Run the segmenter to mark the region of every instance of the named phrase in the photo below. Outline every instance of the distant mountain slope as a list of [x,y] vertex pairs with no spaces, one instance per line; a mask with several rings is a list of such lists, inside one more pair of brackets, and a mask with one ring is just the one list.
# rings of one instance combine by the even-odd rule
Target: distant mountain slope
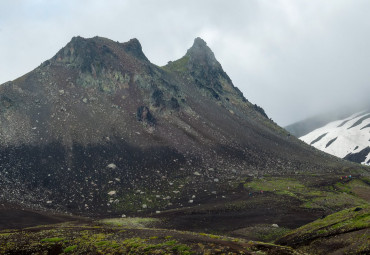
[[356,112],[360,111],[367,107],[346,107],[346,108],[334,111],[327,112],[296,122],[285,127],[284,128],[296,137],[300,137],[305,135],[318,128],[322,127],[327,124],[333,121],[345,118]]
[[299,138],[308,144],[309,144],[323,151],[341,158],[347,159],[359,163],[370,165],[370,111],[364,111],[353,114],[346,118],[335,120]]

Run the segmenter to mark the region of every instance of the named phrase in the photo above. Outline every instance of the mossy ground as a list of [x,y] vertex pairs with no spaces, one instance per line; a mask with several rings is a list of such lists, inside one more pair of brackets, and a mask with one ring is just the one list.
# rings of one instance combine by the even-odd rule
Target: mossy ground
[[132,218],[112,218],[104,219],[97,222],[101,223],[114,226],[122,227],[141,228],[149,227],[153,226],[160,221],[159,219],[151,218],[143,218],[136,217]]
[[290,232],[286,235],[278,240],[277,243],[291,246],[302,251],[312,254],[329,254],[334,251],[338,254],[370,254],[370,205],[367,203],[360,206],[346,209],[315,221]]
[[233,235],[243,236],[245,238],[266,242],[272,242],[278,238],[286,234],[290,231],[290,229],[283,227],[278,226],[276,227],[271,225],[265,224],[258,224],[253,226],[252,226],[236,230],[236,231],[232,232]]
[[185,56],[175,61],[173,61],[169,62],[166,66],[162,67],[164,69],[168,71],[186,72],[185,71],[187,70],[187,66],[189,59],[189,57],[185,55]]
[[[256,254],[256,252],[264,252],[260,254],[274,254],[275,250],[281,254],[295,254],[293,250],[289,248],[275,245],[249,241],[229,237],[180,231],[149,228],[142,228],[141,224],[151,222],[153,220],[145,219],[138,219],[112,220],[108,219],[102,221],[86,223],[71,222],[60,224],[16,230],[3,231],[0,236],[0,253],[3,254]],[[140,228],[132,227],[140,223]]]
[[272,192],[277,195],[288,196],[298,199],[302,202],[301,207],[312,209],[321,209],[331,213],[341,209],[363,204],[367,201],[369,201],[370,187],[361,178],[353,178],[338,176],[334,180],[323,185],[312,185],[313,182],[309,180],[310,178],[299,176],[294,178],[278,177],[266,177],[262,179],[256,179],[244,182],[244,187],[250,191],[251,197],[255,194],[266,192]]

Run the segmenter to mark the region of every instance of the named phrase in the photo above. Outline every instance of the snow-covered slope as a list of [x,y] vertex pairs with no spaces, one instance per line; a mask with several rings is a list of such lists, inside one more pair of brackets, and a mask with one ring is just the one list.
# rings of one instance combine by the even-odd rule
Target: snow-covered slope
[[368,165],[370,165],[370,111],[364,111],[352,115],[344,119],[334,121],[299,138],[309,144],[323,151],[341,158],[344,158],[356,162]]

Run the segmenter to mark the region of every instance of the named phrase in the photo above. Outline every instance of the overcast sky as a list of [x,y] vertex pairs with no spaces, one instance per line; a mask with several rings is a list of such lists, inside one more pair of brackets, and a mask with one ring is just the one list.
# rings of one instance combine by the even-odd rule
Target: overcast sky
[[182,57],[198,36],[204,39],[234,83],[244,94],[248,100],[263,107],[268,115],[279,124],[283,126],[327,110],[332,110],[343,105],[369,101],[370,87],[370,1],[362,0],[237,0],[113,0],[0,0],[0,84],[18,77],[32,70],[44,61],[50,58],[74,36],[91,37],[98,35],[117,41],[124,42],[132,38],[138,38],[146,55],[153,64],[163,65],[170,61]]

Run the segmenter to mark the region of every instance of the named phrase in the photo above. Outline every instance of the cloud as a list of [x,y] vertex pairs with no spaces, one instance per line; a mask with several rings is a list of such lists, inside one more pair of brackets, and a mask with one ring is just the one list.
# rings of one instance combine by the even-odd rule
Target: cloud
[[271,117],[280,124],[284,125],[326,110],[342,107],[343,103],[350,104],[368,100],[370,75],[367,69],[370,63],[370,37],[368,33],[370,22],[367,11],[370,6],[370,2],[363,0],[354,1],[336,0],[321,1],[317,0],[270,0],[232,1],[211,0],[199,1],[194,0],[180,1],[162,0],[152,1],[146,0],[106,1],[40,0],[34,1],[6,0],[0,2],[0,83],[14,79],[33,69],[45,60],[51,57],[74,36],[91,37],[97,35],[124,42],[134,37],[139,39],[148,58],[155,64],[163,65],[184,55],[196,36],[204,38],[236,86],[240,88],[249,100],[262,106]]

